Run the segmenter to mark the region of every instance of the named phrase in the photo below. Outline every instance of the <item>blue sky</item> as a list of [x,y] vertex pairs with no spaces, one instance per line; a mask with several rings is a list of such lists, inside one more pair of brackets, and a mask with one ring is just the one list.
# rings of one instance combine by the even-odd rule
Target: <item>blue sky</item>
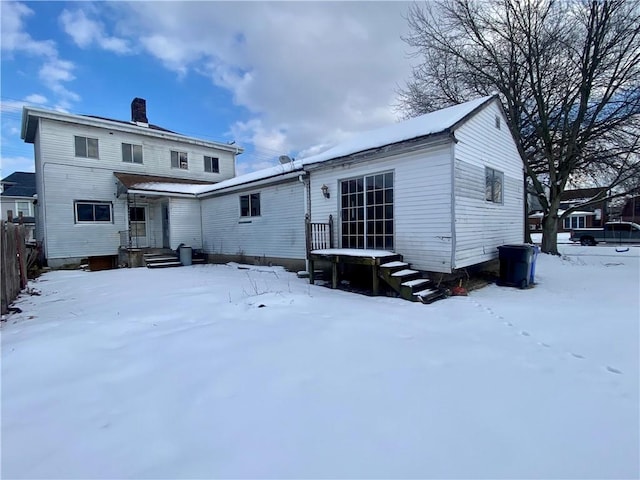
[[277,157],[283,153],[299,158],[322,150],[358,132],[391,123],[398,119],[396,91],[410,75],[408,48],[400,38],[408,32],[404,16],[409,4],[400,2],[13,2],[1,0],[1,178],[15,171],[33,171],[33,146],[20,141],[21,106],[28,104],[50,109],[130,120],[130,102],[135,96],[147,99],[148,121],[183,134],[224,142],[235,141],[246,149],[238,158],[238,174],[277,164]]

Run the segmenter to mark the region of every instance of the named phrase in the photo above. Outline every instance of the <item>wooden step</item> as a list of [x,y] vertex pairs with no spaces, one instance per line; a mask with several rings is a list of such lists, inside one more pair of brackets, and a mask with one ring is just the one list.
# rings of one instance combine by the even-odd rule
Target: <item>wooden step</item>
[[429,288],[414,293],[415,300],[422,302],[420,303],[428,304],[447,297],[443,289],[437,288]]

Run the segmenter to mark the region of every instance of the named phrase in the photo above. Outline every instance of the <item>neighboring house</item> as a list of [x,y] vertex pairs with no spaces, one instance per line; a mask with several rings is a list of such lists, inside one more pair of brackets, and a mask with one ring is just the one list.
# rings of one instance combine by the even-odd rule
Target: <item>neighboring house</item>
[[51,267],[77,263],[85,257],[117,254],[119,247],[165,247],[176,249],[182,242],[201,249],[200,203],[194,196],[177,193],[171,187],[186,184],[212,184],[235,176],[235,156],[243,150],[233,145],[184,136],[149,123],[144,99],[135,98],[131,105],[131,121],[121,121],[92,116],[77,115],[29,107],[23,109],[21,138],[26,142],[34,144],[36,185],[38,200],[35,212],[36,222],[36,239],[42,243],[44,256]]
[[30,172],[15,172],[0,181],[1,190],[0,197],[0,207],[2,220],[10,220],[15,223],[21,223],[25,225],[27,229],[27,240],[34,240],[35,221],[34,214],[34,204],[37,201],[35,179],[35,174]]
[[634,196],[634,197],[627,199],[622,208],[620,215],[620,220],[628,222],[640,223],[640,196]]
[[[584,206],[572,212],[558,224],[558,232],[567,232],[572,229],[583,228],[600,228],[608,221],[609,215],[608,201],[601,201],[594,204]],[[558,215],[562,215],[568,209],[572,207],[578,206],[592,199],[599,194],[606,193],[606,188],[597,188],[588,188],[565,190],[561,195],[561,200]],[[530,207],[529,222],[531,231],[538,231],[542,230],[542,213],[539,211],[533,211]]]

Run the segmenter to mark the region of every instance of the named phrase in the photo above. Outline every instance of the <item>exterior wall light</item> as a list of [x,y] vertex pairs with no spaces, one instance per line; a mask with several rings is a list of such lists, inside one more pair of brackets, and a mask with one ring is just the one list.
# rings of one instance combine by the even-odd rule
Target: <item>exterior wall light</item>
[[321,188],[322,194],[326,199],[330,198],[330,196],[329,187],[325,184],[323,184]]

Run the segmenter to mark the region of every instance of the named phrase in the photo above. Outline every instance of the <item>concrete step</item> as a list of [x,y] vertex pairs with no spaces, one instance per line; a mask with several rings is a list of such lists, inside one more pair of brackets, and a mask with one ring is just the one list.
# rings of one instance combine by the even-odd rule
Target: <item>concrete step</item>
[[165,268],[182,266],[182,264],[178,261],[167,261],[165,262],[159,262],[149,263],[147,264],[147,268]]

